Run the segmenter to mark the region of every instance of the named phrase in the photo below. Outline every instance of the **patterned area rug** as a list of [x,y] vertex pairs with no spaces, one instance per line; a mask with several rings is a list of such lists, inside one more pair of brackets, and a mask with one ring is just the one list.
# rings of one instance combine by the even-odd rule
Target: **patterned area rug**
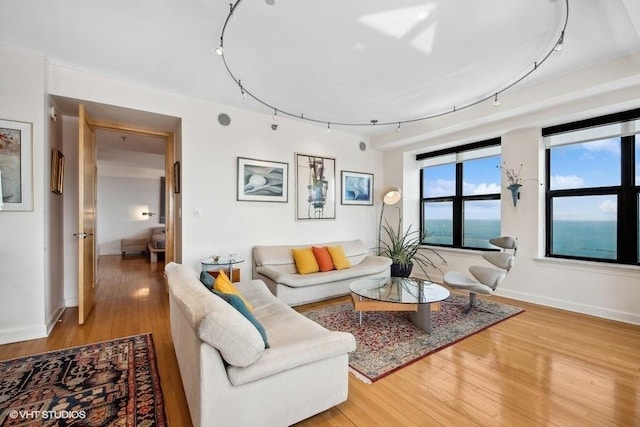
[[161,386],[156,363],[154,346],[151,334],[145,334],[39,354],[11,360],[0,361],[0,426],[166,426]]
[[415,326],[409,318],[409,314],[405,312],[371,312],[363,313],[363,325],[359,326],[358,314],[354,311],[351,302],[302,313],[328,329],[349,332],[356,337],[357,349],[349,355],[349,362],[352,374],[365,382],[377,381],[387,375],[420,359],[524,311],[520,308],[484,299],[479,301],[482,308],[490,310],[493,314],[475,308],[468,314],[463,313],[464,306],[468,301],[468,297],[452,294],[441,306],[441,311],[432,311],[432,327],[430,335]]

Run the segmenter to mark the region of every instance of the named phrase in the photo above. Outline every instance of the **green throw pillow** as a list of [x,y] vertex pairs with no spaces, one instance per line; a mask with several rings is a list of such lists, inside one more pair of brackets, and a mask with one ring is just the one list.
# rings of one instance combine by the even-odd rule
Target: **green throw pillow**
[[211,291],[217,295],[228,303],[234,308],[238,311],[253,324],[260,334],[265,344],[265,348],[269,348],[266,332],[263,326],[255,317],[247,307],[243,301],[238,295],[224,293],[214,290]]
[[205,287],[207,287],[207,289],[212,290],[213,288],[214,282],[214,278],[209,274],[205,271],[200,272],[200,280]]

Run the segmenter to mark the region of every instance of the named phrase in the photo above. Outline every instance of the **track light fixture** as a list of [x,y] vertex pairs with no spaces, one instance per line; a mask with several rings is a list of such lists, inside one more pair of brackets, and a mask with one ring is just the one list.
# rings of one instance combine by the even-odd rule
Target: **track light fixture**
[[[400,131],[401,124],[418,122],[439,117],[469,108],[492,99],[494,107],[499,105],[498,95],[514,87],[538,69],[549,57],[553,52],[562,50],[569,16],[569,0],[564,0],[565,8],[565,16],[558,40],[548,52],[540,59],[533,62],[531,67],[515,78],[508,84],[481,97],[439,112],[423,116],[401,120],[397,120],[381,122],[373,119],[368,122],[352,122],[336,120],[330,122],[300,113],[294,113],[275,106],[269,102],[254,95],[243,86],[241,82],[231,70],[226,60],[223,45],[224,36],[228,23],[242,0],[230,4],[230,10],[223,26],[220,38],[220,44],[215,50],[217,54],[221,56],[228,74],[239,87],[243,98],[251,97],[255,101],[274,111],[274,122],[278,112],[289,117],[320,124],[327,123],[327,132],[331,131],[331,124],[342,126],[356,126],[397,125],[396,132]],[[276,0],[264,0],[269,5],[273,5]]]
[[564,29],[561,33],[560,39],[559,40],[554,48],[555,51],[560,52],[562,49],[564,41]]
[[216,54],[220,56],[222,56],[224,52],[223,45],[223,36],[220,37],[220,42],[219,46],[215,49]]

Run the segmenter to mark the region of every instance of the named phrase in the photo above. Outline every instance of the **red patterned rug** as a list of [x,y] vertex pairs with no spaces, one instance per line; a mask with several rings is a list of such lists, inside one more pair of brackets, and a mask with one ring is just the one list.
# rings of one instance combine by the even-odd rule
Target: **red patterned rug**
[[352,373],[365,382],[374,382],[397,370],[433,353],[524,311],[523,309],[489,300],[478,301],[482,306],[493,313],[482,311],[475,308],[468,314],[463,313],[464,304],[468,302],[468,297],[453,294],[441,306],[441,311],[432,311],[432,330],[430,335],[415,326],[406,312],[373,312],[363,313],[363,325],[359,325],[358,315],[354,311],[351,303],[345,303],[306,312],[302,314],[331,330],[350,332],[356,337],[357,349],[349,355],[349,363]]
[[151,334],[144,334],[8,360],[0,361],[0,426],[166,426],[161,386],[155,356],[155,351]]

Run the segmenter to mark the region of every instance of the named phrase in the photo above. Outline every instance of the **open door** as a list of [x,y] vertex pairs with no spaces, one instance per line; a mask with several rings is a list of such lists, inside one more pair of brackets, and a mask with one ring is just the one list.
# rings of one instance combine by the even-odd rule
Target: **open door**
[[79,271],[78,279],[79,291],[78,295],[79,305],[79,324],[84,324],[95,305],[95,270],[96,260],[94,235],[95,231],[96,211],[96,162],[95,131],[82,103],[79,107],[79,166],[78,170],[79,196],[78,220],[79,228],[78,233],[74,234],[78,239],[79,249],[79,261],[78,265]]

